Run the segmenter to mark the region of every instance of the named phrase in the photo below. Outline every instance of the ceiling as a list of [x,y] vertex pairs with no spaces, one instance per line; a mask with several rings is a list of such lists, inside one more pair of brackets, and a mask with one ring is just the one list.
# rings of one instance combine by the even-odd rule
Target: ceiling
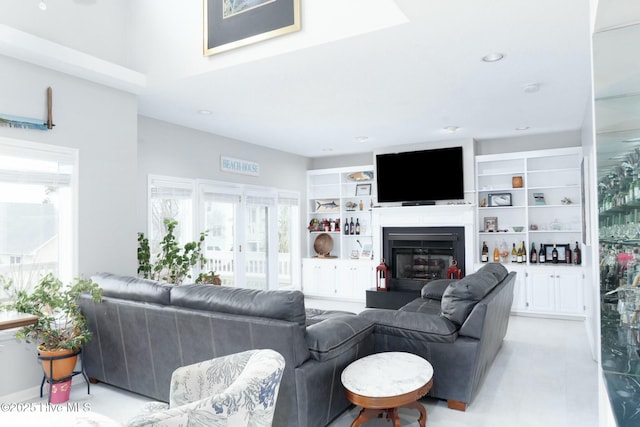
[[[589,5],[587,0],[491,0],[384,0],[370,1],[371,8],[343,11],[333,26],[330,18],[340,3],[316,0],[302,0],[302,30],[259,43],[203,58],[200,46],[199,60],[206,63],[207,70],[175,78],[153,77],[159,67],[147,70],[148,84],[139,97],[139,114],[275,149],[310,157],[370,152],[392,146],[469,138],[481,140],[577,130],[582,126],[591,94]],[[329,38],[346,13],[354,29],[377,13],[390,21]],[[482,57],[493,52],[503,53],[504,58],[497,62],[483,62]],[[263,55],[263,50],[288,45],[296,46],[290,50],[282,49],[272,56]],[[258,59],[230,60],[244,51],[254,53]],[[537,91],[527,92],[525,87],[537,84]],[[443,129],[452,126],[459,128],[451,134]],[[209,110],[209,115],[198,114],[198,110]]]

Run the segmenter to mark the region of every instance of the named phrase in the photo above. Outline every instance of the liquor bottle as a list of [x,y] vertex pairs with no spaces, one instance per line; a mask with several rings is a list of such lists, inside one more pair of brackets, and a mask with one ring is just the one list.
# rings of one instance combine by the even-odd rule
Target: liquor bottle
[[565,252],[565,260],[567,264],[571,264],[572,260],[572,255],[570,247],[570,245],[569,243],[566,247]]
[[495,247],[493,253],[493,262],[500,262],[500,253],[498,248],[498,244],[496,242]]
[[536,264],[537,262],[537,253],[534,242],[532,242],[532,245],[529,259],[531,264]]
[[517,261],[517,252],[516,247],[514,242],[513,244],[511,254],[511,262],[516,263]]
[[573,252],[573,260],[574,264],[579,265],[581,264],[581,250],[577,241]]
[[481,262],[485,263],[488,262],[488,249],[487,242],[483,240],[483,244],[481,252]]
[[558,251],[556,247],[556,244],[554,243],[552,251],[552,263],[558,263]]
[[517,254],[517,263],[522,263],[523,261],[523,256],[522,247],[519,243],[518,245]]
[[349,225],[348,220],[349,219],[345,218],[344,229],[343,231],[345,235],[349,235]]
[[358,235],[360,234],[360,225],[358,217],[356,220],[355,229],[355,234]]
[[522,263],[527,263],[528,259],[527,255],[526,246],[525,242],[523,240],[522,245]]
[[335,223],[335,231],[339,233],[341,231],[340,226],[341,223],[339,218],[336,218]]
[[355,225],[353,221],[353,217],[352,216],[349,225],[349,234],[352,235],[355,233]]
[[540,248],[538,256],[538,262],[542,264],[546,262],[546,256],[543,244],[540,244]]
[[359,206],[359,210],[362,211],[364,207],[363,201],[361,200],[360,199]]

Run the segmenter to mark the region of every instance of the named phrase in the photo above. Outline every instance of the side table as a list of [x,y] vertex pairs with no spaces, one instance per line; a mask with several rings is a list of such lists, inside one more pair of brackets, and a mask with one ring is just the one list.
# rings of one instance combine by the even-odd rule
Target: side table
[[425,427],[427,416],[424,406],[417,401],[428,393],[432,386],[433,378],[433,367],[428,361],[414,354],[402,352],[383,352],[364,357],[355,361],[345,368],[342,374],[341,379],[345,389],[347,399],[355,405],[362,407],[358,417],[352,422],[351,427],[356,427],[375,417],[385,416],[393,422],[393,427],[400,427],[398,409],[404,407],[418,410],[420,414],[418,420],[420,427]]

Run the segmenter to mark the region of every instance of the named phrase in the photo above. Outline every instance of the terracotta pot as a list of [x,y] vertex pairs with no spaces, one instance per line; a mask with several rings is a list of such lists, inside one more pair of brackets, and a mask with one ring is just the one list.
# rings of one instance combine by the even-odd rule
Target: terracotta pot
[[[44,357],[41,360],[44,372],[47,378],[58,380],[71,376],[76,365],[77,359],[77,354],[74,354],[74,350],[53,350],[53,351],[38,349],[39,356]],[[53,360],[46,359],[46,358],[63,356],[66,355],[70,355],[69,357]],[[53,365],[53,377],[51,370],[51,362]]]

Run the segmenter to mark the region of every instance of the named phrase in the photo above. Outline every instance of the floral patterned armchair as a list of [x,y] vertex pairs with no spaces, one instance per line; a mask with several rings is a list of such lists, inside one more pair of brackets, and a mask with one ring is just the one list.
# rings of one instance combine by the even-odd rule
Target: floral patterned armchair
[[281,354],[269,349],[243,351],[242,352],[178,368],[172,374],[169,404],[159,403],[152,403],[147,406],[145,412],[128,421],[127,426],[133,427],[146,426],[166,427],[199,425],[216,427],[221,426],[271,426],[285,362]]

